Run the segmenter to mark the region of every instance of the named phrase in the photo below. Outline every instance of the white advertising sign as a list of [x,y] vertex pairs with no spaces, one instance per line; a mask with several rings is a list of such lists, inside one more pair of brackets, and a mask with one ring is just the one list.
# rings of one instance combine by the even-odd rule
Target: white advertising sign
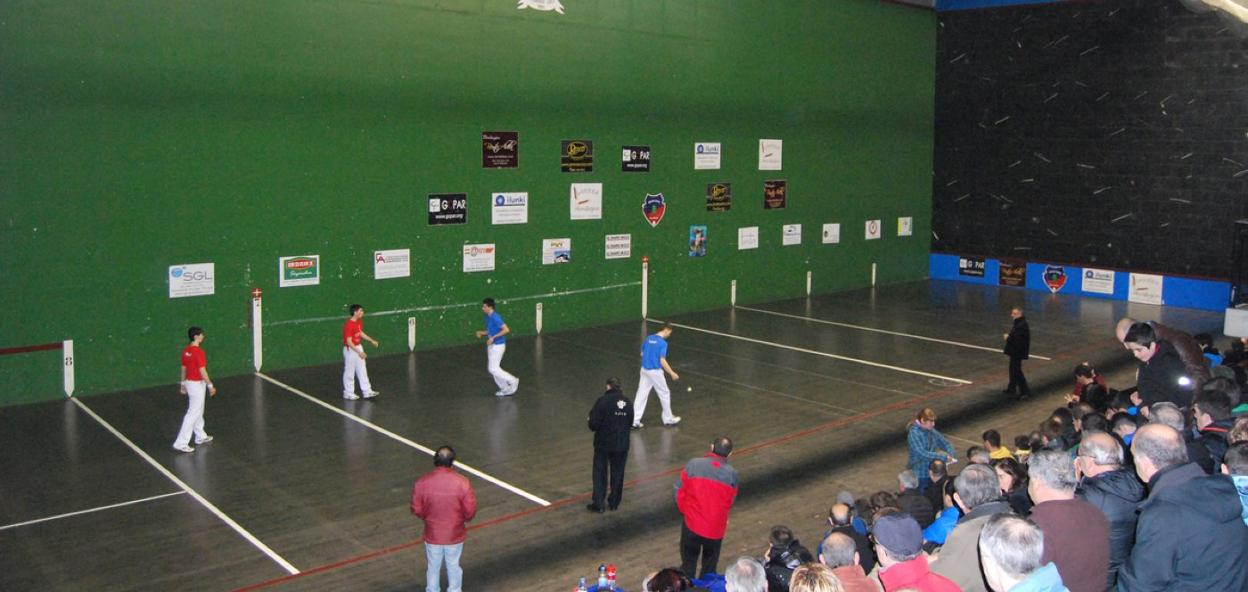
[[210,295],[215,294],[214,272],[215,263],[174,265],[169,267],[168,273],[169,291],[169,298],[177,298]]
[[602,219],[602,208],[603,188],[602,183],[572,183],[570,189],[570,216],[572,220]]
[[1131,273],[1128,300],[1132,302],[1157,305],[1163,304],[1163,277],[1158,275]]
[[469,244],[463,246],[463,271],[467,273],[470,272],[493,271],[495,268],[495,259],[496,253],[495,244]]
[[605,259],[626,259],[631,257],[631,234],[614,234],[605,236]]
[[759,139],[759,151],[758,170],[782,170],[782,140],[776,139]]
[[801,224],[789,224],[783,226],[782,246],[798,245],[801,244]]
[[1082,281],[1081,290],[1085,292],[1111,295],[1114,293],[1115,275],[1112,270],[1105,270],[1090,268],[1084,268],[1082,276]]
[[828,223],[823,225],[822,240],[823,244],[836,244],[840,242],[840,223]]
[[374,251],[374,273],[375,279],[403,278],[410,277],[410,249],[399,249],[395,250],[388,250]]
[[913,232],[913,217],[898,217],[898,236],[912,236]]
[[299,256],[279,257],[279,287],[287,287],[319,285],[320,274],[319,255],[305,255]]
[[738,250],[758,249],[759,245],[759,230],[757,226],[754,227],[742,227],[738,229]]
[[865,224],[865,240],[881,239],[881,220],[878,219],[874,220],[868,220]]
[[721,163],[721,143],[696,143],[694,150],[694,166],[695,170],[715,170],[720,169]]
[[569,263],[571,259],[571,238],[560,238],[558,239],[544,239],[542,246],[542,264],[547,265],[554,264]]
[[526,224],[528,220],[528,192],[518,193],[493,193],[492,220],[492,225],[517,224]]

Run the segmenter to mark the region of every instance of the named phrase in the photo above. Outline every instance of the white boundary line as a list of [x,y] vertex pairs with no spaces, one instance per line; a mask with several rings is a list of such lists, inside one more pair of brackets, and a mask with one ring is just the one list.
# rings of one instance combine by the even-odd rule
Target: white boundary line
[[258,549],[279,565],[291,575],[301,572],[236,522],[141,449],[119,431],[89,408],[77,398],[70,398],[74,403],[153,467],[224,522]]
[[[677,323],[669,322],[672,326],[728,338],[735,339],[815,355],[897,371],[932,378],[937,378],[965,385],[974,384],[971,381],[955,378],[864,360],[837,355],[778,343],[765,341],[737,335],[710,330]],[[651,322],[660,323],[665,322],[653,319],[646,319]]]
[[155,500],[178,495],[186,494],[185,490],[168,493],[124,502],[56,515],[38,519],[2,526],[0,526],[0,531],[25,526],[101,511]]
[[[419,451],[431,456],[435,455],[435,450],[426,447],[348,412],[327,403],[302,391],[275,379],[263,373],[257,372],[256,376],[338,414]],[[550,506],[550,502],[456,460],[455,465],[464,472],[469,473],[538,504],[544,506]]]
[[[1001,349],[917,335],[858,325],[838,322],[804,316],[790,314],[738,305],[734,307],[743,310],[825,324],[910,338],[997,353],[1001,353]],[[1050,362],[1051,358],[1034,354],[1029,357]]]

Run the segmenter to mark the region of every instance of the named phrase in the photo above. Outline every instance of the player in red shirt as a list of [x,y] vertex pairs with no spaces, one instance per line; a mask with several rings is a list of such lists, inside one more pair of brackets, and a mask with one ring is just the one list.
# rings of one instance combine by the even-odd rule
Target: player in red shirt
[[367,356],[361,344],[362,339],[371,342],[374,347],[379,347],[379,343],[363,331],[362,318],[364,314],[363,306],[353,303],[350,307],[350,317],[343,325],[343,350],[344,362],[343,385],[343,398],[349,400],[355,400],[361,397],[355,394],[355,383],[358,376],[361,392],[366,399],[375,397],[380,393],[372,389],[367,371],[366,362]]
[[217,392],[209,377],[206,367],[206,355],[200,346],[204,339],[204,331],[201,327],[193,326],[188,329],[189,345],[183,350],[181,358],[181,368],[180,393],[188,396],[188,409],[183,419],[180,430],[173,444],[174,449],[181,452],[193,452],[194,448],[189,445],[192,432],[195,437],[195,444],[199,445],[211,442],[214,438],[205,432],[203,415],[206,390],[209,396],[214,396]]

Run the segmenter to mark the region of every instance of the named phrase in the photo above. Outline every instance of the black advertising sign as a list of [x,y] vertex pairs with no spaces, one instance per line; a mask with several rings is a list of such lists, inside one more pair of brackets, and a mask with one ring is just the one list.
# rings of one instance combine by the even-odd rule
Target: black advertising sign
[[731,183],[708,183],[706,193],[706,211],[728,211],[731,207]]
[[785,209],[787,202],[787,181],[783,180],[766,180],[764,183],[764,209]]
[[959,274],[964,276],[977,277],[985,277],[986,262],[984,258],[980,257],[959,257]]
[[650,146],[635,146],[623,146],[622,153],[621,165],[622,172],[650,172]]
[[592,172],[593,166],[593,153],[592,140],[562,140],[561,145],[561,172]]
[[482,168],[518,168],[518,132],[490,132],[482,132]]
[[428,225],[439,225],[462,224],[466,223],[466,215],[467,203],[466,194],[459,193],[455,194],[428,194]]
[[1020,287],[1024,287],[1026,283],[1026,275],[1027,267],[1025,262],[1013,262],[1001,261],[999,265],[999,285],[1003,286]]

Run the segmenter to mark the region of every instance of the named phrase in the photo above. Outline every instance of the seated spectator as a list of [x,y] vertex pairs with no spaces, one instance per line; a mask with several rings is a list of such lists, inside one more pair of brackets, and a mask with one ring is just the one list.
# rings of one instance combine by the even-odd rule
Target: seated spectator
[[900,509],[896,496],[889,492],[883,490],[871,495],[870,500],[872,522],[884,513],[885,510],[893,509],[898,510]]
[[1106,433],[1090,432],[1085,435],[1075,462],[1076,471],[1080,480],[1075,494],[1099,509],[1109,521],[1109,533],[1110,553],[1107,575],[1109,590],[1116,586],[1118,572],[1128,557],[1134,544],[1137,517],[1136,510],[1144,495],[1144,487],[1133,471],[1123,466],[1124,452],[1119,440]]
[[1063,436],[1066,429],[1059,417],[1050,417],[1039,425],[1039,429],[1041,446],[1037,449],[1033,449],[1033,454],[1041,450],[1055,450],[1064,451],[1069,448]]
[[1245,352],[1247,338],[1232,340],[1230,351],[1225,353],[1222,365],[1231,369],[1235,376],[1235,381],[1243,388],[1248,382],[1248,353]]
[[1028,475],[1026,466],[1012,459],[1004,459],[999,461],[995,461],[992,466],[997,475],[1002,496],[1009,504],[1013,512],[1025,517],[1030,513],[1033,503],[1028,493]]
[[895,499],[898,508],[914,517],[919,524],[921,528],[925,528],[932,523],[935,517],[935,513],[928,499],[919,493],[917,486],[919,481],[911,470],[907,469],[898,474],[899,493]]
[[909,452],[907,468],[911,469],[915,475],[920,477],[920,490],[925,490],[929,483],[924,481],[927,469],[931,461],[936,460],[947,462],[957,457],[954,448],[942,434],[935,429],[937,416],[934,410],[930,408],[924,408],[916,415],[916,419],[908,426],[907,441]]
[[1132,389],[1117,392],[1112,398],[1109,406],[1106,412],[1106,417],[1112,419],[1118,413],[1125,413],[1133,417],[1138,416],[1140,402],[1138,392]]
[[1081,402],[1068,407],[1073,419],[1073,424],[1076,434],[1081,434],[1083,430],[1082,419],[1085,415],[1096,413],[1096,409],[1090,404]]
[[844,592],[845,588],[828,567],[817,563],[808,563],[797,567],[793,574],[790,589],[794,592]]
[[1174,429],[1184,437],[1188,460],[1198,465],[1208,474],[1212,474],[1214,470],[1213,460],[1208,450],[1196,438],[1193,432],[1187,428],[1185,421],[1186,416],[1175,404],[1168,402],[1159,402],[1149,408],[1149,417],[1151,422],[1164,424]]
[[1026,462],[1026,459],[1031,452],[1031,437],[1028,435],[1021,435],[1014,438],[1015,447],[1014,456],[1021,462]]
[[668,567],[651,574],[643,580],[642,589],[647,592],[679,592],[693,589],[693,582],[680,568]]
[[854,500],[853,505],[855,520],[853,524],[856,529],[865,536],[869,534],[873,519],[874,511],[869,500],[865,498],[859,498]]
[[1187,462],[1184,438],[1170,426],[1154,423],[1140,428],[1132,444],[1138,476],[1148,484],[1148,497],[1140,506],[1136,543],[1126,564],[1119,574],[1118,591],[1154,590],[1184,590],[1215,591],[1245,590],[1248,585],[1248,529],[1242,521],[1242,509],[1234,484],[1224,475],[1206,476],[1198,466]]
[[1059,421],[1060,427],[1059,431],[1064,449],[1071,450],[1077,446],[1079,437],[1077,427],[1074,420],[1075,416],[1072,410],[1065,407],[1060,407],[1053,410],[1051,418]]
[[1075,383],[1072,392],[1065,397],[1068,404],[1073,404],[1085,400],[1084,394],[1089,385],[1096,385],[1104,389],[1108,389],[1107,384],[1103,376],[1096,371],[1087,361],[1076,366],[1073,371]]
[[972,464],[980,464],[985,465],[990,464],[991,458],[988,450],[984,447],[975,445],[968,448],[966,455],[968,462]]
[[1034,504],[1030,518],[1043,530],[1043,562],[1054,562],[1071,592],[1103,592],[1107,586],[1110,557],[1108,519],[1098,508],[1075,496],[1077,480],[1075,468],[1068,454],[1056,451],[1042,451],[1032,455],[1028,467],[1029,482],[1028,489]]
[[989,517],[995,514],[1010,512],[1010,506],[1000,499],[999,482],[993,468],[982,465],[967,465],[955,479],[954,501],[965,513],[948,537],[938,556],[932,564],[932,571],[948,578],[966,592],[988,592],[978,561],[978,538],[981,530]]
[[879,592],[880,588],[876,581],[868,579],[861,563],[861,555],[857,547],[856,541],[843,533],[832,533],[825,538],[820,546],[823,550],[819,555],[819,561],[831,569],[833,573],[840,581],[846,592]]
[[1014,458],[1009,449],[1001,445],[1001,435],[997,430],[992,429],[984,431],[981,436],[985,447],[988,451],[990,460],[995,460],[1005,458]]
[[1102,414],[1098,412],[1094,412],[1080,417],[1081,428],[1084,433],[1091,432],[1106,432],[1110,431],[1110,427],[1109,420]]
[[1215,470],[1221,467],[1224,455],[1228,447],[1227,437],[1233,424],[1231,417],[1232,400],[1229,392],[1230,388],[1239,388],[1224,377],[1208,381],[1201,392],[1197,393],[1193,402],[1193,418],[1199,433],[1197,442],[1205,448]]
[[[1137,375],[1137,387],[1144,407],[1149,407],[1158,402],[1171,402],[1180,407],[1189,407],[1193,397],[1194,378],[1189,376],[1182,360],[1170,342],[1161,340],[1155,333],[1153,326],[1147,323],[1136,323],[1130,327],[1123,340],[1124,344],[1142,364]],[[1206,369],[1200,380],[1208,378]]]
[[1114,415],[1110,420],[1112,433],[1116,435],[1128,446],[1132,444],[1133,435],[1138,427],[1138,422],[1136,416],[1123,412]]
[[1230,476],[1237,490],[1242,507],[1241,516],[1246,526],[1248,526],[1248,442],[1239,442],[1229,447],[1221,468],[1222,473]]
[[[959,591],[958,585],[948,579],[930,571],[927,558],[922,552],[922,535],[917,522],[911,517],[902,512],[881,517],[873,530],[875,545],[881,568],[878,575],[885,592],[889,592],[908,587],[912,587],[922,591],[949,592]],[[963,473],[972,468],[968,467]]]
[[1068,592],[1058,568],[1053,563],[1044,561],[1043,554],[1048,545],[1039,526],[1023,518],[1006,514],[1000,514],[990,518],[983,528],[978,544],[983,568],[989,587],[995,592]]
[[954,489],[952,480],[946,482],[943,498],[943,507],[934,522],[923,531],[925,543],[925,550],[929,551],[944,544],[949,534],[962,516],[962,512],[953,500]]
[[1200,347],[1202,355],[1208,360],[1211,367],[1223,364],[1223,357],[1218,349],[1214,346],[1212,336],[1208,333],[1200,333],[1192,336]]
[[1234,424],[1228,434],[1228,445],[1232,446],[1240,442],[1248,441],[1248,417],[1242,417],[1236,419]]
[[764,566],[767,578],[769,592],[788,592],[789,588],[788,583],[794,571],[799,565],[813,561],[814,557],[798,540],[787,526],[779,525],[772,527],[770,531],[770,544],[764,555]]
[[[875,568],[876,560],[872,544],[865,535],[859,532],[852,524],[852,509],[844,503],[836,503],[831,506],[828,512],[828,522],[830,529],[824,534],[825,539],[834,534],[843,534],[853,539],[860,557],[860,562],[865,573],[869,573]],[[820,546],[815,553],[822,554],[824,550]]]
[[733,561],[727,568],[724,575],[725,579],[725,592],[767,592],[767,582],[764,567],[757,559],[743,556]]
[[[947,466],[945,462],[941,460],[932,460],[928,467],[928,483],[930,484],[923,492],[932,504],[933,510],[937,512],[943,507],[942,493],[944,490],[944,484],[951,480],[947,472]],[[920,478],[920,489],[923,490],[923,482]]]

